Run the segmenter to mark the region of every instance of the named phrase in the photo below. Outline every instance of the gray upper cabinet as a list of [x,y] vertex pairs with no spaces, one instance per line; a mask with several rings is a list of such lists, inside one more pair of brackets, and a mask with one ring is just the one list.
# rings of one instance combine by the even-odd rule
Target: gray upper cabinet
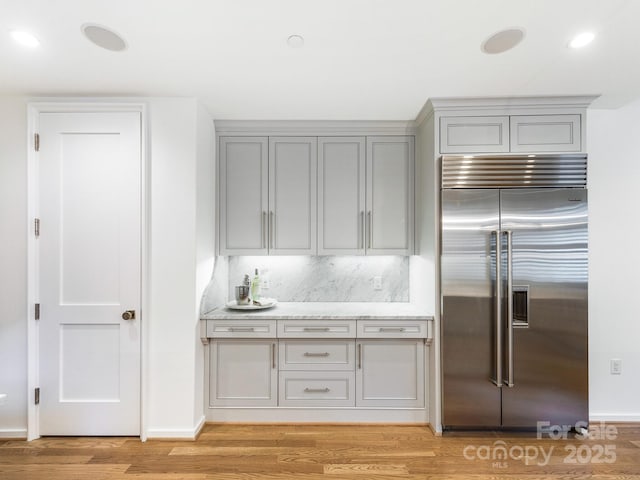
[[410,255],[413,248],[413,208],[414,136],[376,136],[372,137],[322,137],[319,141],[319,175],[318,180],[319,254],[380,255]]
[[317,139],[313,137],[269,137],[269,254],[316,255],[316,245],[317,211],[316,207],[317,169]]
[[509,116],[456,116],[454,117],[441,117],[440,122],[440,153],[492,153],[509,152]]
[[319,255],[361,255],[365,253],[364,233],[366,176],[365,175],[366,164],[365,137],[320,137],[318,141],[318,251]]
[[510,124],[511,152],[580,152],[582,147],[580,114],[573,115],[541,115],[525,116],[519,115],[510,117]]
[[413,254],[414,218],[414,136],[385,135],[381,136],[333,137],[273,136],[264,137],[224,136],[219,137],[219,221],[220,255],[409,255]]
[[440,152],[444,154],[487,153],[534,153],[557,152],[579,152],[583,149],[581,115],[577,114],[549,114],[545,115],[478,116],[448,116],[440,118]]
[[267,255],[267,233],[266,217],[268,209],[268,137],[221,137],[219,142],[220,160],[219,165],[220,183],[220,232],[220,255]]
[[317,150],[316,137],[220,137],[220,255],[268,255],[287,254],[310,255],[316,254],[316,206]]
[[413,250],[414,206],[414,136],[376,136],[367,138],[367,185],[366,198],[367,210],[365,214],[365,240],[367,255],[410,255]]

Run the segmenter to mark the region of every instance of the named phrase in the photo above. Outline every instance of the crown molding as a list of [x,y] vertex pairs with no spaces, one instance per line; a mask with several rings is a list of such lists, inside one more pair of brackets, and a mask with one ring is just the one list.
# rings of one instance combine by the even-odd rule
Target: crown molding
[[298,135],[321,136],[382,135],[415,135],[415,121],[352,121],[294,120],[214,120],[215,129],[217,135],[231,136],[235,135],[239,136]]
[[460,97],[452,98],[448,97],[438,98],[432,98],[428,100],[423,109],[426,113],[430,110],[446,111],[451,110],[500,109],[543,108],[586,108],[600,95],[581,95],[577,96],[543,96],[499,97]]

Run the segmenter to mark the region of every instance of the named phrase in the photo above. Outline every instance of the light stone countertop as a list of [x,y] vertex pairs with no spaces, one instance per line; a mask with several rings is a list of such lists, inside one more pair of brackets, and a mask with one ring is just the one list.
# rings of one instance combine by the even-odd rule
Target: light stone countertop
[[215,309],[201,315],[201,320],[225,320],[236,319],[241,320],[256,319],[275,320],[298,319],[311,319],[326,320],[330,319],[343,320],[357,320],[386,319],[433,320],[433,314],[410,303],[398,302],[282,302],[271,308],[260,310],[234,310],[224,307]]

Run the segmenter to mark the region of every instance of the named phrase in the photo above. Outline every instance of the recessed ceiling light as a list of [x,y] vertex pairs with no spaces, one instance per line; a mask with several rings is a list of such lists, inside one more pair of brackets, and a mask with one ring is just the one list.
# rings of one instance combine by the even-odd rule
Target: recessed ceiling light
[[523,39],[525,34],[523,29],[519,28],[513,28],[511,29],[506,29],[498,32],[492,35],[481,44],[481,49],[484,53],[491,54],[497,54],[505,52],[517,46]]
[[591,32],[584,32],[577,35],[573,38],[569,44],[569,47],[574,49],[581,48],[591,43],[595,39],[595,34]]
[[298,35],[290,35],[287,40],[287,44],[292,48],[302,48],[304,45],[304,39],[302,36]]
[[83,24],[81,29],[86,38],[94,44],[102,48],[112,51],[122,51],[126,49],[127,45],[124,39],[119,35],[106,27],[94,24]]
[[14,40],[21,45],[32,48],[38,47],[40,44],[39,40],[36,37],[29,33],[24,31],[12,31],[11,35]]

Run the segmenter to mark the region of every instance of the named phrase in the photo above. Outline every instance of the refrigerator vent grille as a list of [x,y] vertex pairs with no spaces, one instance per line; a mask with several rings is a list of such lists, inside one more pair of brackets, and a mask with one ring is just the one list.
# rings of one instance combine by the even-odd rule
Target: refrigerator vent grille
[[446,189],[483,188],[520,188],[543,187],[568,187],[587,188],[587,154],[575,155],[554,155],[544,154],[535,156],[523,155],[506,155],[502,156],[490,155],[448,155],[442,156],[442,188]]

